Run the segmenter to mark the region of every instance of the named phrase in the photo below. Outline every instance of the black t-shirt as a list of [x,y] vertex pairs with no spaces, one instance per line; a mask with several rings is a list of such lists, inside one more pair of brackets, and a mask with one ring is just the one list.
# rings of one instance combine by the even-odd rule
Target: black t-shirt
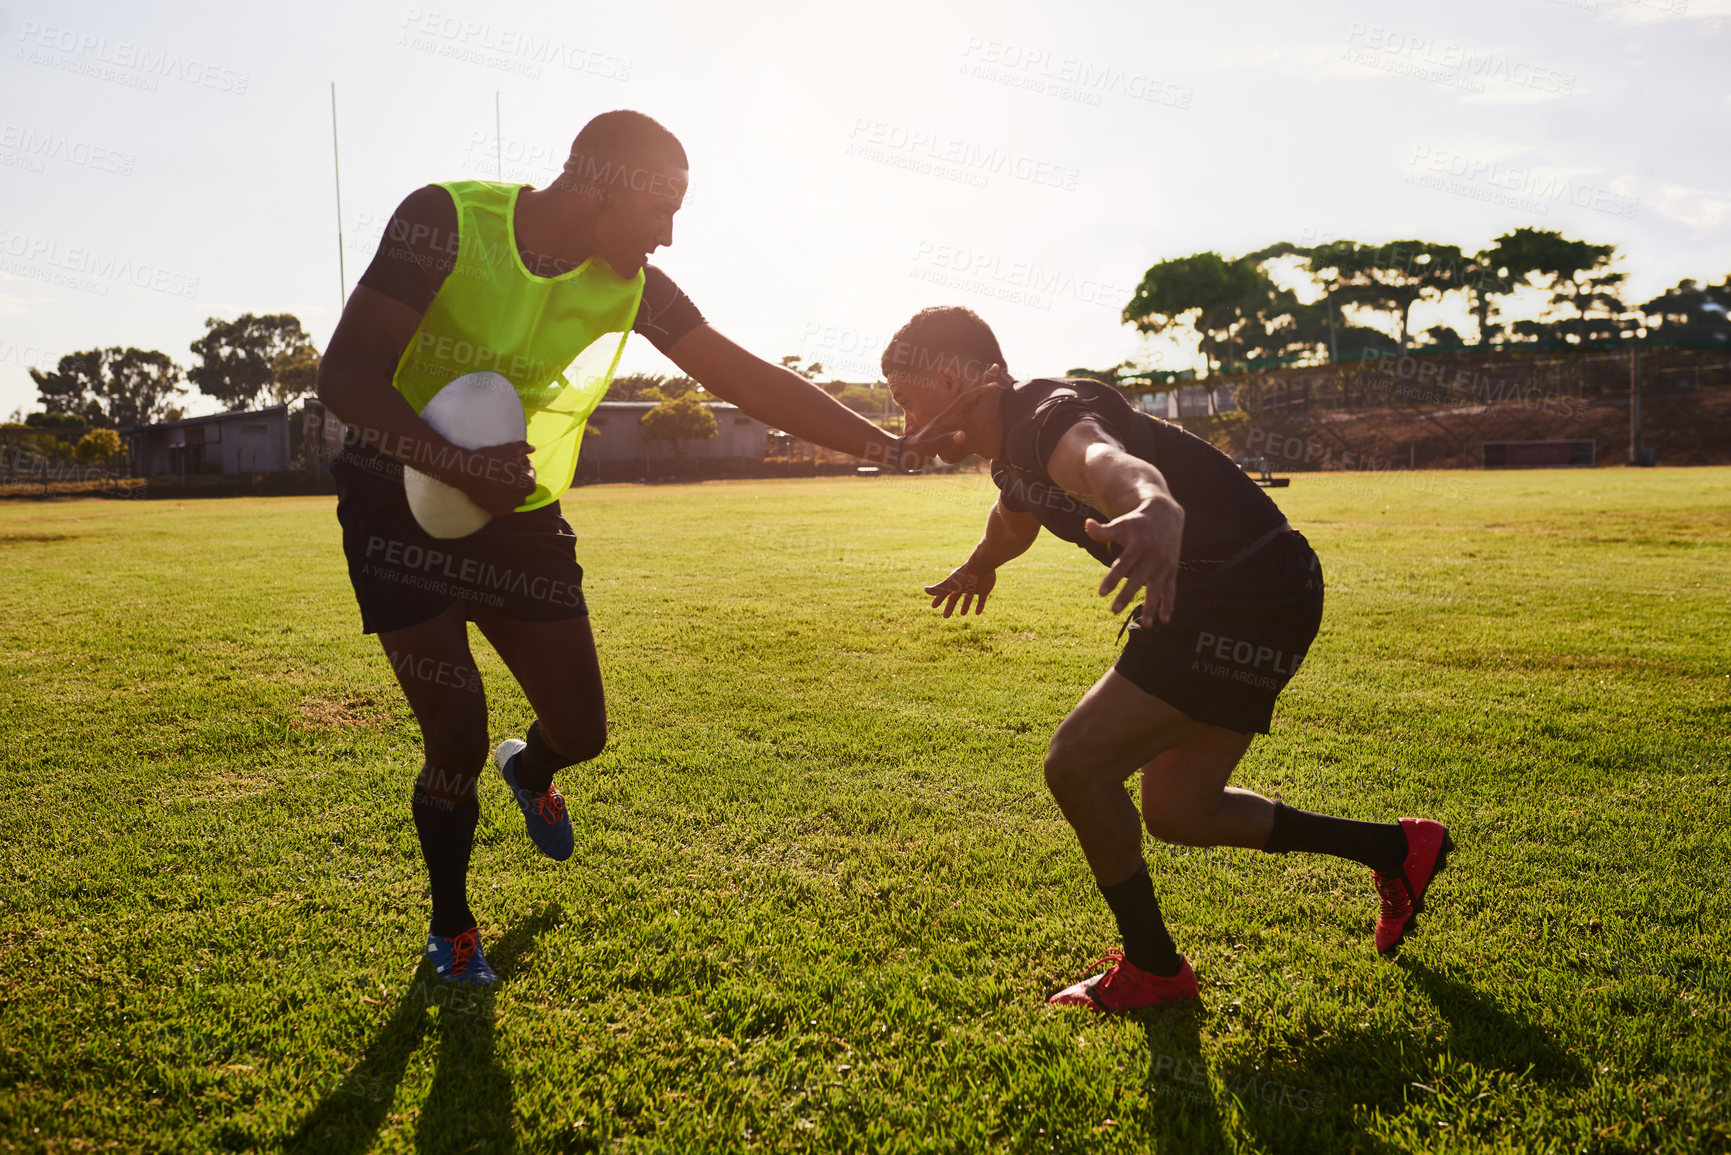
[[[424,313],[453,267],[458,253],[458,222],[455,204],[447,189],[430,184],[409,195],[396,209],[385,231],[375,257],[358,282]],[[705,319],[695,305],[664,272],[652,265],[646,265],[644,293],[633,326],[633,331],[644,336],[663,354]],[[579,266],[528,251],[519,251],[526,268],[540,276],[555,277]]]
[[1104,564],[1110,564],[1118,547],[1092,541],[1083,525],[1091,517],[1103,523],[1112,519],[1072,496],[1050,478],[1046,465],[1062,437],[1078,422],[1091,418],[1134,454],[1160,469],[1173,496],[1186,513],[1180,559],[1184,565],[1226,561],[1286,522],[1277,505],[1222,452],[1181,427],[1135,410],[1117,389],[1087,379],[1035,379],[1006,390],[1000,402],[1003,431],[1003,456],[992,463],[992,476],[1006,510],[1034,514],[1049,532],[1084,549]]

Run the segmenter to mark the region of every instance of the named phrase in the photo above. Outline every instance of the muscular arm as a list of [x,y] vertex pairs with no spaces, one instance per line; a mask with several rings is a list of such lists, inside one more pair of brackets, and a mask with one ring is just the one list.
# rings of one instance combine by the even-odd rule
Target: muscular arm
[[1026,552],[1037,538],[1041,524],[1035,515],[1006,509],[1000,500],[989,511],[985,532],[964,568],[977,567],[994,570]]
[[464,490],[491,514],[510,513],[533,489],[533,476],[528,467],[525,445],[502,446],[472,453],[457,448],[422,419],[392,384],[398,362],[421,321],[421,314],[408,305],[363,285],[357,287],[344,309],[318,370],[317,397],[351,430],[353,439]]
[[667,355],[686,373],[717,396],[770,425],[802,439],[869,460],[887,463],[895,438],[845,406],[811,382],[788,369],[763,361],[704,323],[693,329],[674,344]]
[[1176,578],[1185,518],[1184,511],[1173,498],[1163,475],[1153,464],[1128,453],[1120,443],[1093,420],[1081,420],[1062,436],[1047,463],[1047,474],[1065,490],[1106,514],[1111,520],[1104,524],[1090,518],[1085,525],[1090,538],[1119,545],[1119,551],[1099,589],[1102,597],[1124,582],[1112,604],[1114,614],[1126,608],[1142,588],[1148,592],[1142,620],[1148,625],[1170,620],[1176,596]]
[[1047,464],[1048,475],[1069,493],[1114,519],[1159,499],[1172,500],[1164,477],[1154,465],[1128,453],[1118,441],[1094,420],[1077,422],[1060,440]]

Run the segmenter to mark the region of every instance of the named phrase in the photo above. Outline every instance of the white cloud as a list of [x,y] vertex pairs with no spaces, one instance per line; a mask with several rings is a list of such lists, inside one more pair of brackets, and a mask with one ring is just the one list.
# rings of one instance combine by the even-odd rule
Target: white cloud
[[1599,0],[1599,11],[1611,20],[1631,24],[1650,24],[1673,20],[1712,21],[1731,19],[1731,0]]
[[[23,296],[11,293],[0,293],[0,317],[8,318],[25,316],[31,313],[31,306],[51,299],[43,296]],[[26,280],[8,273],[0,273],[0,280],[9,281]]]
[[1681,223],[1698,230],[1712,230],[1731,225],[1731,196],[1711,190],[1674,185],[1663,185],[1657,194],[1646,201],[1661,217]]

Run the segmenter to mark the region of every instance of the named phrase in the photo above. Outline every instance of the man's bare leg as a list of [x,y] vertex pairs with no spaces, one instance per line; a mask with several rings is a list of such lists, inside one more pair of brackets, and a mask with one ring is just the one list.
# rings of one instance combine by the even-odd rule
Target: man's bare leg
[[[1046,781],[1076,834],[1105,900],[1113,910],[1125,942],[1125,958],[1156,975],[1172,974],[1180,960],[1159,911],[1141,852],[1142,828],[1165,842],[1197,846],[1233,846],[1277,852],[1299,851],[1332,854],[1369,866],[1378,873],[1378,883],[1400,875],[1408,854],[1408,836],[1402,824],[1363,822],[1297,810],[1227,783],[1251,743],[1251,736],[1196,721],[1110,670],[1084,697],[1055,734],[1046,759]],[[1142,770],[1142,820],[1122,784],[1137,768]]]
[[549,622],[525,622],[478,610],[474,618],[524,691],[537,715],[522,740],[510,739],[500,745],[495,758],[524,818],[527,835],[544,856],[563,862],[575,851],[574,834],[564,797],[551,781],[558,770],[597,757],[606,743],[607,729],[604,692],[588,618],[581,617]]
[[1045,781],[1077,835],[1096,881],[1105,887],[1125,880],[1142,868],[1142,822],[1123,784],[1131,775],[1160,754],[1188,742],[1207,727],[1133,685],[1115,671],[1108,671],[1089,691],[1065,719],[1051,741],[1045,761]]
[[605,694],[589,618],[581,617],[549,622],[523,622],[479,609],[474,614],[477,624],[523,690],[536,714],[525,752],[524,787],[535,792],[543,791],[555,770],[598,757],[608,738]]
[[[1045,763],[1046,782],[1076,834],[1103,898],[1112,910],[1123,938],[1125,959],[1141,971],[1157,976],[1181,975],[1184,963],[1165,927],[1141,851],[1142,823],[1124,785],[1126,778],[1160,754],[1192,740],[1207,727],[1138,688],[1114,671],[1107,671],[1059,727],[1049,747]],[[1086,982],[1054,998],[1074,1001]]]
[[487,709],[483,688],[469,646],[464,608],[459,602],[432,620],[410,628],[380,633],[380,641],[422,731],[424,760],[412,799],[412,811],[428,872],[433,905],[432,934],[448,938],[474,927],[477,922],[466,901],[466,878],[478,810],[475,783],[488,754]]

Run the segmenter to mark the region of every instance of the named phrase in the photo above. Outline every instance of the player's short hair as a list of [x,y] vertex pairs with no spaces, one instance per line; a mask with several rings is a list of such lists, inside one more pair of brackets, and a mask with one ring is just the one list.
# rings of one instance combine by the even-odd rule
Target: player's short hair
[[597,115],[582,128],[575,139],[563,170],[566,178],[579,188],[602,190],[618,185],[641,191],[672,191],[679,182],[675,171],[689,168],[683,145],[670,130],[646,114],[630,110],[616,110]]
[[1008,368],[998,341],[990,326],[973,310],[959,306],[935,306],[921,310],[900,328],[887,345],[881,358],[880,366],[886,378],[893,373],[923,374],[944,371],[952,372],[967,384],[978,384],[993,364],[999,365],[1006,373]]

